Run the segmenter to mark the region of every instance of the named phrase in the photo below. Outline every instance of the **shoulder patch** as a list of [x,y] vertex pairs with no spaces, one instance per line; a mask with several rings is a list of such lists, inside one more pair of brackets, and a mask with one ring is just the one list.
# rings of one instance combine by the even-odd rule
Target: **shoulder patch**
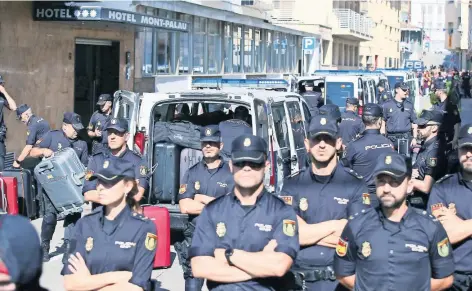
[[444,176],[435,183],[441,183],[446,180],[453,176],[453,174],[448,174]]
[[136,219],[138,220],[145,221],[149,220],[149,218],[141,214],[136,212],[132,212],[131,216]]
[[363,179],[363,176],[359,175],[358,173],[351,169],[347,168],[346,167],[346,172],[347,172],[353,176],[361,180]]

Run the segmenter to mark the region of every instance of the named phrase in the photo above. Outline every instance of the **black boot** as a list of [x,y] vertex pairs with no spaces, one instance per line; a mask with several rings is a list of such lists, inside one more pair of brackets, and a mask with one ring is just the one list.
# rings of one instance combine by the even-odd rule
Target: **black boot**
[[50,242],[48,241],[43,241],[41,244],[41,245],[43,252],[43,262],[48,262],[50,259],[49,254],[50,246]]
[[69,240],[64,240],[63,248],[64,252],[62,260],[62,262],[64,265],[68,263],[68,260],[70,248],[70,244]]

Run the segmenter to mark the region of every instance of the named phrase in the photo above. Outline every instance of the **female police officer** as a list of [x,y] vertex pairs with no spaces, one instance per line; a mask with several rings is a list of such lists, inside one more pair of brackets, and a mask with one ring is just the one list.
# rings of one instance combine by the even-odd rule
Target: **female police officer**
[[110,157],[103,162],[101,167],[90,179],[98,179],[97,188],[100,203],[104,207],[99,207],[89,215],[82,218],[77,222],[75,235],[71,243],[68,262],[63,269],[65,288],[69,290],[149,290],[149,286],[157,239],[155,225],[148,219],[133,211],[139,206],[133,197],[138,193],[136,181],[134,164],[128,161],[114,157]]

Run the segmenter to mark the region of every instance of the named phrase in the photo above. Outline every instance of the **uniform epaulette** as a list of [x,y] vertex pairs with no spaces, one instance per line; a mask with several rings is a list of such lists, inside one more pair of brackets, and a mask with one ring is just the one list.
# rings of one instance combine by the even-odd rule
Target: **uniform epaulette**
[[136,212],[132,212],[132,215],[131,216],[136,219],[143,221],[145,221],[149,220],[149,218],[143,215]]
[[95,215],[102,212],[103,210],[103,206],[98,206],[100,207],[95,208],[93,211],[86,215],[86,216],[90,216]]
[[437,181],[435,182],[437,183],[441,183],[454,175],[450,174],[447,174],[441,178]]
[[348,173],[349,173],[353,176],[361,180],[362,178],[363,180],[363,176],[359,175],[358,173],[351,169],[347,168],[345,168]]
[[349,216],[348,220],[349,219],[350,220],[354,220],[356,218],[360,217],[365,214],[369,212],[365,209],[362,209],[361,212],[356,213],[353,215]]
[[131,152],[140,158],[144,157],[143,156],[142,154],[135,149],[134,148]]

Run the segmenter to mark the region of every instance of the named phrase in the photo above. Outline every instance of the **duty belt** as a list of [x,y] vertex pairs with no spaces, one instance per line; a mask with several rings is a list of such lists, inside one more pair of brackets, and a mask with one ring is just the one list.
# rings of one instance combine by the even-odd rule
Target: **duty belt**
[[472,285],[472,274],[468,273],[459,272],[455,272],[454,274],[455,280],[459,282],[460,284],[464,284],[467,287],[471,287]]
[[335,281],[336,279],[333,268],[331,266],[327,266],[327,267],[316,268],[308,270],[304,269],[305,270],[297,269],[293,269],[292,272],[296,276],[301,276],[303,281],[310,282],[314,282],[324,280],[328,280]]
[[406,132],[402,133],[387,133],[387,137],[393,137],[397,139],[404,138],[406,139],[411,137],[411,133],[409,132]]

